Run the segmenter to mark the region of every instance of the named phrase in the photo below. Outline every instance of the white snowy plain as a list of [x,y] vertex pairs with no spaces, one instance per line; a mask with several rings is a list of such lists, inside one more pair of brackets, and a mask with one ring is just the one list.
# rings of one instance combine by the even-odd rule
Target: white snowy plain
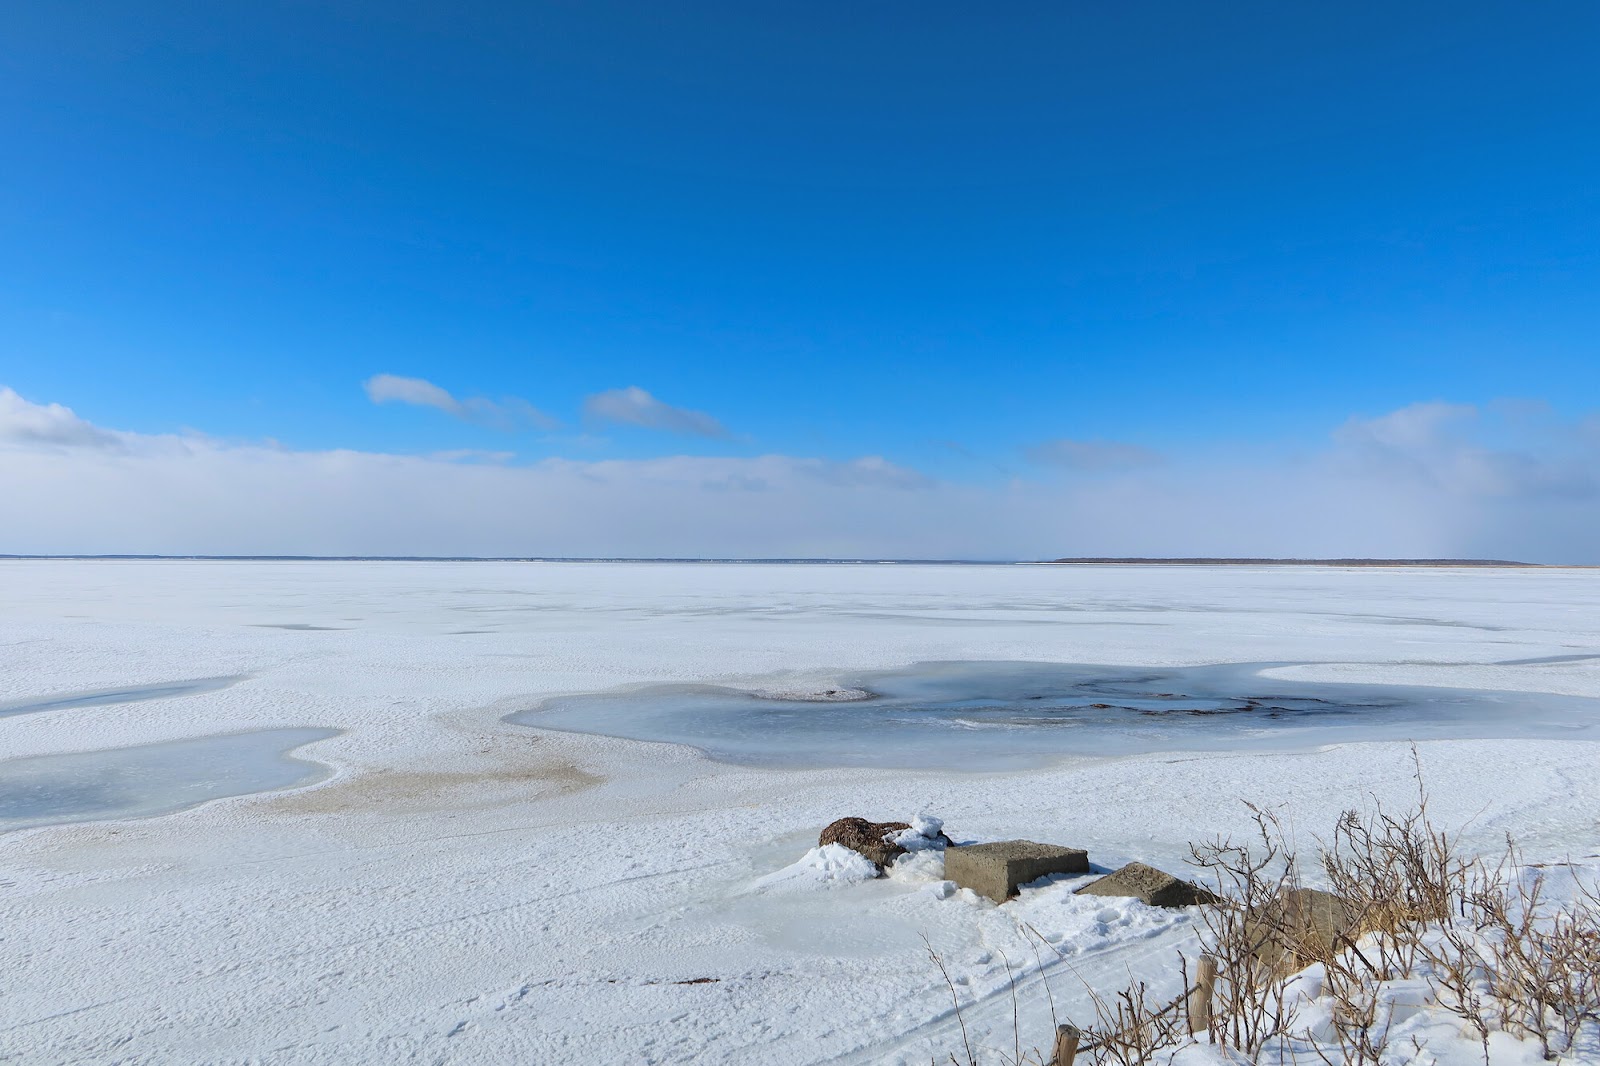
[[[1599,570],[120,561],[0,562],[0,708],[59,699],[56,707],[0,718],[0,759],[56,755],[264,729],[340,729],[294,753],[334,771],[310,787],[217,800],[164,816],[15,830],[0,837],[0,1063],[926,1063],[962,1049],[949,989],[928,956],[924,937],[949,967],[973,1044],[1012,1053],[1011,971],[1016,973],[1023,1049],[1052,1036],[1039,962],[1022,930],[1031,923],[1060,953],[1042,960],[1058,1016],[1089,1022],[1087,985],[1108,992],[1139,976],[1164,996],[1179,989],[1175,952],[1194,946],[1195,915],[1072,893],[1072,879],[1039,885],[1002,908],[952,890],[927,852],[880,880],[814,842],[822,825],[845,814],[887,821],[933,812],[957,841],[1024,838],[1086,847],[1101,868],[1136,859],[1183,874],[1189,842],[1250,829],[1243,800],[1273,806],[1308,847],[1345,808],[1412,800],[1411,747],[1398,741],[1340,743],[1305,751],[1177,753],[1062,760],[1047,768],[1010,772],[757,769],[714,762],[691,748],[529,728],[501,720],[544,699],[625,685],[702,682],[795,693],[844,686],[855,673],[930,661],[997,660],[1157,665],[1285,661],[1277,676],[1600,697]],[[1512,832],[1531,861],[1596,861],[1600,788],[1595,742],[1580,739],[1429,740],[1417,745],[1437,820],[1487,851]],[[73,704],[83,692],[239,676],[238,682],[121,703]],[[1426,1047],[1413,1061],[1482,1061],[1480,1046],[1421,1015]]]

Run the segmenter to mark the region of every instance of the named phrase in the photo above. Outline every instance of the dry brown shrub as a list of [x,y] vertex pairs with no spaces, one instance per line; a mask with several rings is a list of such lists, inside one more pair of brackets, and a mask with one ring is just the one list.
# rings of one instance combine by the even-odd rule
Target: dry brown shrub
[[1282,900],[1287,890],[1297,886],[1294,854],[1285,845],[1281,823],[1275,813],[1248,803],[1256,828],[1255,839],[1245,845],[1220,837],[1204,844],[1191,846],[1191,863],[1215,880],[1220,903],[1202,908],[1202,950],[1217,960],[1218,972],[1209,1031],[1211,1041],[1257,1063],[1267,1047],[1281,1043],[1291,1029],[1294,1017],[1286,996],[1289,979],[1296,967],[1285,964],[1285,959],[1295,957],[1300,947],[1284,924]]
[[1189,1034],[1180,1022],[1175,1001],[1164,1006],[1151,1002],[1145,982],[1131,979],[1130,983],[1107,999],[1089,988],[1096,1017],[1095,1023],[1083,1033],[1087,1039],[1082,1049],[1093,1054],[1096,1063],[1114,1063],[1118,1066],[1145,1066],[1159,1051],[1176,1047],[1188,1042]]
[[1570,1048],[1585,1024],[1600,1024],[1600,902],[1593,889],[1575,883],[1575,899],[1557,905],[1546,897],[1547,876],[1542,869],[1524,866],[1514,843],[1508,840],[1504,858],[1493,867],[1480,863],[1474,867],[1456,919],[1447,923],[1427,948],[1438,974],[1439,1002],[1474,1025],[1486,1041],[1489,1019],[1502,1031],[1538,1041],[1547,1060]]
[[[1401,815],[1375,804],[1369,812],[1346,811],[1320,850],[1321,867],[1346,919],[1336,930],[1310,933],[1285,903],[1301,890],[1295,853],[1276,814],[1249,804],[1255,829],[1244,844],[1223,836],[1191,847],[1191,861],[1213,881],[1220,903],[1201,908],[1201,950],[1219,964],[1206,1035],[1233,1058],[1254,1063],[1274,1054],[1287,1062],[1306,1052],[1331,1065],[1377,1066],[1387,1054],[1394,1018],[1384,984],[1412,979],[1427,989],[1428,1003],[1456,1015],[1478,1036],[1488,1065],[1491,1033],[1498,1031],[1537,1042],[1547,1061],[1569,1051],[1586,1027],[1600,1027],[1600,894],[1575,880],[1572,899],[1552,901],[1545,871],[1525,864],[1513,840],[1493,860],[1463,854],[1456,835],[1433,824],[1419,769],[1417,803]],[[1185,996],[1164,1005],[1150,1001],[1148,987],[1131,976],[1128,985],[1108,996],[1089,988],[1095,1023],[1085,1029],[1080,1061],[1140,1066],[1188,1042],[1195,1023],[1180,1013]],[[1297,1030],[1290,986],[1298,969],[1319,962],[1332,1020],[1325,1040]],[[1019,1037],[1006,1061],[1044,1062],[1040,1051],[1023,1054]],[[964,1059],[950,1058],[958,1066],[978,1066],[963,1027]],[[1180,956],[1185,988],[1190,988],[1188,960]],[[1060,952],[1029,926],[1039,944]]]

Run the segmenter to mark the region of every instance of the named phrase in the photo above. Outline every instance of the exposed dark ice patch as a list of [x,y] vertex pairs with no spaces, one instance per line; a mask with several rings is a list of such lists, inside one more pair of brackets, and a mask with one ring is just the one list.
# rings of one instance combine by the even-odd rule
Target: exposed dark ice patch
[[224,677],[205,678],[94,690],[52,696],[0,702],[0,717],[74,708],[128,703],[171,698],[221,690],[245,679],[251,675],[235,675]]
[[251,623],[250,627],[261,628],[271,628],[294,631],[343,631],[352,627],[339,627],[325,626],[302,623]]
[[1592,661],[1600,661],[1600,654],[1568,654],[1500,661],[1493,664],[1502,666],[1523,665],[1539,665],[1572,663]]
[[815,694],[747,691],[721,686],[655,686],[553,699],[506,720],[530,726],[690,745],[719,760],[750,765],[900,767],[993,770],[1041,765],[1069,755],[1111,756],[1160,751],[1303,749],[1329,743],[1401,739],[1556,737],[1575,739],[1600,736],[1600,701],[1583,698],[1433,687],[1291,681],[1261,676],[1266,668],[1297,664],[1230,664],[1182,668],[1148,668],[1017,662],[944,662],[840,678],[836,690],[873,696],[845,701],[817,699]]
[[331,773],[327,766],[291,756],[293,749],[338,734],[338,730],[306,727],[261,730],[122,748],[0,761],[0,831],[115,818],[142,818],[177,812],[214,799],[272,791],[313,783]]

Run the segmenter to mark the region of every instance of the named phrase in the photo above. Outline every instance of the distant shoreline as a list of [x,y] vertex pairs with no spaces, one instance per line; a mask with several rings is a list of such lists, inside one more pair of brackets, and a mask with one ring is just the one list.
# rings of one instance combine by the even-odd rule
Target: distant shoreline
[[1312,559],[1278,558],[1215,558],[1199,557],[1177,558],[1097,558],[1085,557],[1048,560],[1051,565],[1180,565],[1207,566],[1323,566],[1354,567],[1436,567],[1515,568],[1582,567],[1582,564],[1546,564],[1504,560],[1476,559],[1384,559],[1362,558]]
[[1592,564],[1537,563],[1487,559],[1404,559],[1348,558],[1326,559],[1200,557],[1074,557],[1043,560],[812,558],[561,557],[383,556],[245,555],[162,555],[106,554],[44,555],[0,554],[0,561],[202,561],[229,562],[424,562],[618,563],[764,565],[929,565],[954,566],[1035,565],[1122,566],[1248,566],[1373,568],[1594,569]]
[[263,555],[180,555],[128,554],[84,554],[50,555],[0,554],[0,561],[195,561],[264,562],[474,562],[573,563],[734,564],[899,565],[1018,565],[1038,561],[1018,560],[831,558],[741,558],[649,557],[569,557],[371,556]]

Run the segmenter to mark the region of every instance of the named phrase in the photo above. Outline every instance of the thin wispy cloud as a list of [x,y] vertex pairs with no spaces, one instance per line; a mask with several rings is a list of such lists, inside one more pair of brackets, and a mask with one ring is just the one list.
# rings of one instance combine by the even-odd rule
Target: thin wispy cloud
[[375,375],[363,383],[366,395],[375,404],[395,403],[433,408],[468,422],[508,431],[525,428],[549,430],[559,427],[559,422],[521,398],[507,397],[496,400],[480,397],[458,398],[447,390],[427,380],[383,373]]
[[980,453],[957,441],[949,440],[939,440],[932,442],[948,452],[970,462],[982,465],[1000,475],[1007,477],[1013,476],[1011,468],[1002,463]]
[[1026,449],[1027,458],[1036,463],[1087,472],[1128,471],[1159,465],[1164,460],[1160,453],[1138,445],[1104,440],[1076,440],[1063,438],[1042,443]]
[[717,438],[729,437],[728,431],[718,420],[706,413],[667,404],[640,387],[630,386],[590,395],[584,402],[584,413],[593,420],[635,426],[672,433]]
[[504,464],[513,461],[516,457],[515,452],[474,449],[452,449],[431,453],[428,457],[442,462]]
[[798,467],[801,471],[826,483],[842,487],[873,487],[906,490],[918,490],[931,487],[936,483],[918,471],[892,462],[881,456],[867,456],[844,462],[816,460],[805,461]]
[[1353,417],[1335,433],[1336,438],[1347,443],[1417,451],[1433,449],[1479,417],[1479,409],[1472,405],[1431,401],[1412,404],[1380,416],[1369,418]]

